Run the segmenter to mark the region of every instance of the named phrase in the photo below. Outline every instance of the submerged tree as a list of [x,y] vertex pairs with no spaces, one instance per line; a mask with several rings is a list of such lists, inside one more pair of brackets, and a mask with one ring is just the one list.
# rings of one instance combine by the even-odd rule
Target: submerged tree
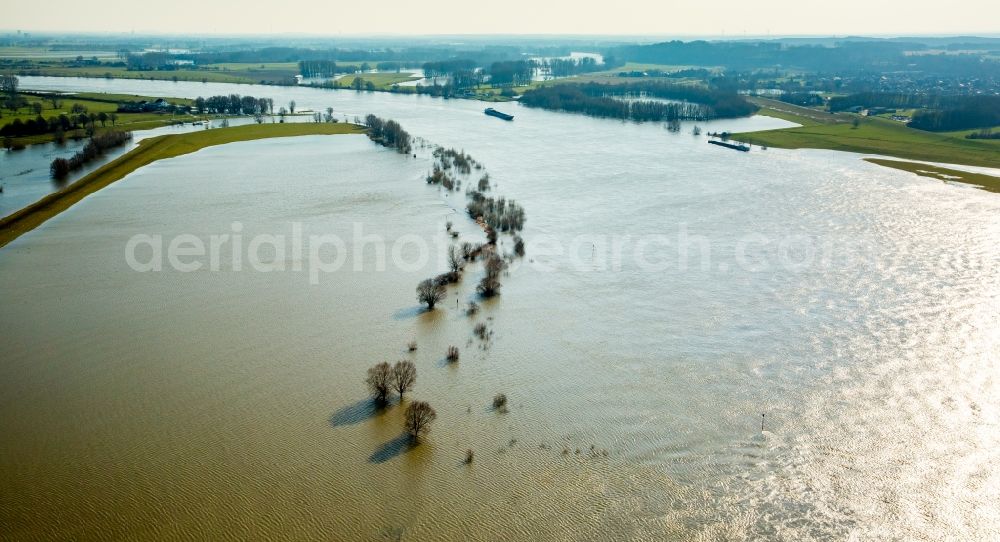
[[436,412],[428,403],[421,401],[415,401],[406,408],[404,416],[404,428],[413,440],[416,441],[430,430],[430,425],[436,418]]
[[449,247],[448,254],[448,264],[451,272],[456,273],[461,270],[464,262],[462,251],[460,247],[453,245]]
[[503,197],[495,198],[489,197],[478,191],[471,191],[467,194],[470,200],[467,205],[467,211],[469,216],[474,219],[480,219],[487,225],[496,230],[507,232],[515,232],[522,229],[525,221],[525,211],[519,204]]
[[368,369],[367,373],[366,384],[373,399],[377,402],[383,404],[387,402],[390,391],[393,385],[394,377],[393,369],[388,362],[382,362]]
[[393,368],[393,385],[401,399],[405,393],[413,388],[417,376],[415,364],[407,360],[397,361]]
[[432,279],[425,279],[416,287],[417,298],[419,302],[427,304],[429,310],[433,310],[437,302],[443,300],[446,295],[446,291],[444,285]]
[[484,265],[486,272],[477,287],[477,292],[484,297],[491,297],[499,293],[501,285],[499,278],[506,266],[503,260],[495,254],[491,254]]

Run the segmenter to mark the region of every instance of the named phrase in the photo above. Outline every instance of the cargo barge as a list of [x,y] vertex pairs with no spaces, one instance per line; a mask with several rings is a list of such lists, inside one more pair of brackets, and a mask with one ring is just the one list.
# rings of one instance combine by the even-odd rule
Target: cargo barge
[[732,149],[743,152],[749,152],[751,148],[747,145],[741,144],[735,144],[722,141],[710,140],[709,139],[708,143]]
[[493,116],[507,121],[512,121],[514,118],[514,116],[498,111],[491,107],[484,110],[484,113],[489,116]]

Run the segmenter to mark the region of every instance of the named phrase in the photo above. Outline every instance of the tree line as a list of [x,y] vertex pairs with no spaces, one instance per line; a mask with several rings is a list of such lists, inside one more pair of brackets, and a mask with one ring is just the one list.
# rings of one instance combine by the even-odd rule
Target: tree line
[[582,58],[554,58],[538,61],[540,66],[547,68],[550,74],[555,77],[564,77],[597,71],[612,69],[622,64],[612,57],[605,58],[603,63],[598,63],[596,59],[592,57],[584,57]]
[[338,73],[338,67],[335,61],[329,60],[304,60],[298,62],[299,72],[303,77],[330,77]]
[[199,96],[194,101],[194,105],[200,113],[209,113],[239,115],[252,115],[273,113],[274,100],[270,98],[243,96],[237,94],[217,95],[206,98]]
[[853,73],[864,71],[886,72],[899,70],[943,74],[961,74],[983,77],[994,77],[1000,67],[1000,62],[983,60],[979,55],[912,55],[912,51],[927,51],[928,45],[914,41],[872,39],[868,41],[833,41],[823,44],[795,44],[778,40],[758,41],[673,41],[644,45],[627,45],[611,49],[608,54],[627,59],[631,62],[672,65],[715,66],[745,70],[775,67],[794,67],[798,69],[824,73],[840,72]]
[[966,138],[969,139],[986,139],[993,140],[1000,139],[1000,132],[993,132],[991,128],[985,128],[975,132],[967,135]]
[[967,96],[961,95],[919,94],[897,93],[864,92],[838,97],[834,97],[829,100],[829,110],[833,112],[842,111],[857,107],[869,108],[876,107],[903,109],[919,109],[914,114],[909,126],[917,129],[929,131],[952,131],[997,126],[1000,122],[1000,96],[980,95]]
[[429,78],[434,77],[449,76],[457,72],[472,71],[476,69],[476,61],[469,59],[452,59],[448,60],[426,62],[421,66],[425,76]]
[[[334,60],[301,60],[298,64],[300,74],[304,77],[331,77],[338,74],[354,73],[360,69],[352,65],[338,65]],[[378,69],[388,71],[398,69],[399,63],[380,63]],[[368,71],[371,67],[366,63],[361,65],[360,72]]]
[[[72,130],[85,129],[88,135],[95,133],[98,122],[103,127],[110,121],[113,126],[118,118],[117,113],[98,112],[98,113],[89,112],[84,104],[74,103],[69,114],[62,113],[57,116],[53,115],[47,119],[39,114],[33,119],[24,120],[17,118],[0,128],[0,136],[7,138],[49,134],[54,134],[57,142],[64,142],[65,134]],[[35,101],[32,105],[35,112],[38,113],[42,110],[41,103]],[[54,106],[60,103],[57,98],[52,98]]]
[[942,109],[926,110],[919,110],[915,112],[909,126],[917,129],[929,131],[952,131],[988,127],[1000,125],[1000,96],[959,96],[948,100],[946,105]]
[[92,134],[98,122],[104,127],[109,120],[113,125],[117,119],[117,114],[113,113],[109,114],[105,112],[95,113],[88,113],[84,111],[76,114],[62,114],[45,119],[40,115],[33,119],[22,120],[17,118],[0,128],[0,136],[7,137],[18,137],[53,133],[57,135],[57,140],[62,140],[61,134],[78,129],[85,129]]
[[502,61],[494,62],[489,66],[490,83],[492,87],[515,86],[521,86],[529,84],[538,65],[535,60],[518,60],[516,61]]
[[[593,116],[641,121],[666,121],[688,119],[734,118],[751,115],[757,108],[735,92],[722,91],[687,85],[649,82],[614,85],[595,83],[551,85],[528,90],[521,98],[521,103],[533,107],[582,113]],[[659,98],[678,102],[666,102],[644,99],[642,97]],[[620,99],[638,95],[639,99]]]

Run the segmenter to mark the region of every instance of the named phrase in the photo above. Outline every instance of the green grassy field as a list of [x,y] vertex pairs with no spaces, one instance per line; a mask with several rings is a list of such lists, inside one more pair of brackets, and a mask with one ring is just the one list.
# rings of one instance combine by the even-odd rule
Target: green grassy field
[[193,70],[199,73],[205,73],[214,74],[221,77],[235,77],[243,79],[243,82],[259,83],[261,81],[271,81],[276,82],[289,81],[299,74],[298,62],[285,62],[283,63],[229,63],[209,64],[198,70]]
[[23,234],[33,229],[87,196],[124,177],[139,168],[158,160],[184,155],[207,147],[235,142],[268,138],[313,135],[356,134],[364,133],[365,129],[360,126],[344,123],[276,123],[249,125],[159,136],[141,141],[138,147],[60,190],[19,211],[0,220],[0,247],[4,246]]
[[991,192],[1000,193],[1000,177],[962,171],[926,164],[874,158],[865,158],[866,161],[883,166],[910,172],[917,175],[943,181],[954,181],[974,185]]
[[[19,93],[29,104],[36,102],[42,105],[41,116],[46,119],[64,114],[70,115],[74,105],[80,105],[86,108],[88,113],[115,113],[118,118],[113,121],[109,120],[103,125],[98,124],[98,131],[106,129],[116,129],[130,131],[157,127],[179,122],[189,122],[205,118],[184,114],[160,113],[151,112],[145,113],[116,113],[117,105],[122,102],[152,101],[157,98],[146,96],[123,94],[81,93],[53,95],[42,93]],[[0,120],[1,127],[19,118],[22,122],[39,116],[30,107],[20,108],[16,113],[8,110],[2,110],[3,116]],[[24,145],[42,143],[54,140],[54,134],[44,134],[11,138],[13,143]],[[194,100],[178,98],[166,98],[171,103],[181,105],[191,105]],[[84,136],[84,129],[79,129],[65,133],[66,138],[75,138]],[[54,95],[60,107],[55,107],[51,99]]]
[[[88,100],[98,102],[109,102],[115,104],[123,102],[156,101],[157,97],[153,97],[140,95],[92,92],[77,92],[68,94],[60,94],[61,97],[71,97],[77,99]],[[164,98],[172,104],[190,106],[194,106],[194,99],[170,97],[172,98]],[[32,93],[36,95],[44,95],[44,93]]]
[[117,53],[113,51],[62,50],[56,50],[44,47],[0,46],[0,58],[31,59],[72,59],[80,56],[89,59],[95,56],[100,59],[111,59],[116,57]]
[[371,82],[374,84],[377,90],[389,90],[394,85],[406,82],[419,80],[419,77],[415,77],[408,73],[381,72],[379,73],[367,73],[352,75],[348,75],[337,80],[337,85],[342,88],[350,87],[356,77],[361,78],[364,83]]
[[[866,118],[849,114],[833,115],[809,108],[802,108],[768,100],[754,99],[762,108],[760,114],[774,116],[804,125],[800,127],[738,134],[730,136],[735,140],[774,147],[794,149],[803,148],[828,149],[867,154],[877,154],[907,159],[1000,168],[1000,141],[969,140],[948,134],[926,132],[909,128],[901,123],[881,118]],[[846,119],[857,119],[860,124],[856,128]]]
[[72,77],[109,78],[188,81],[203,82],[215,82],[249,84],[260,83],[281,83],[291,81],[299,72],[297,63],[251,63],[239,64],[235,63],[206,65],[198,68],[186,68],[164,71],[132,71],[120,66],[68,66],[60,62],[38,60],[27,66],[11,66],[13,71],[27,75]]

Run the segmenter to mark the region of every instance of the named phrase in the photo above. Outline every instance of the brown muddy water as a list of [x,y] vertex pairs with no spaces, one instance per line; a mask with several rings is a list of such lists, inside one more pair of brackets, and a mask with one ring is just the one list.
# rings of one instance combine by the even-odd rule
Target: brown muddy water
[[[508,124],[483,116],[481,104],[381,94],[117,80],[122,92],[196,96],[235,92],[296,100],[301,106],[396,118],[415,135],[469,152],[485,164],[499,191],[526,206],[528,257],[514,264],[500,295],[470,319],[463,310],[482,271],[474,264],[436,312],[419,311],[413,291],[417,281],[445,270],[438,256],[451,220],[464,240],[482,241],[482,234],[461,212],[465,196],[424,185],[430,159],[393,154],[360,136],[307,137],[233,144],[151,164],[0,250],[0,539],[554,540],[773,539],[992,540],[1000,533],[998,454],[1000,318],[1000,198],[871,165],[848,153],[774,150],[734,153],[655,125],[639,125],[504,106],[518,117]],[[126,262],[126,246],[134,235],[161,236],[165,244],[181,235],[294,236],[295,230],[345,239],[343,267],[310,277],[309,256],[261,250],[265,264],[285,263],[286,270],[259,271],[222,250],[217,269],[136,272]],[[364,370],[380,360],[413,359],[419,372],[412,398],[431,402],[439,416],[423,444],[411,449],[402,437],[400,405],[377,411],[365,400]],[[107,82],[25,78],[24,87],[94,90]],[[706,131],[783,125],[780,121],[759,118],[702,124]],[[381,271],[375,243],[354,241],[361,234],[386,239],[386,265]],[[494,412],[489,403],[498,391],[510,397],[509,413]],[[478,321],[494,332],[487,343],[472,334]],[[457,365],[443,360],[449,344],[462,349]]]

